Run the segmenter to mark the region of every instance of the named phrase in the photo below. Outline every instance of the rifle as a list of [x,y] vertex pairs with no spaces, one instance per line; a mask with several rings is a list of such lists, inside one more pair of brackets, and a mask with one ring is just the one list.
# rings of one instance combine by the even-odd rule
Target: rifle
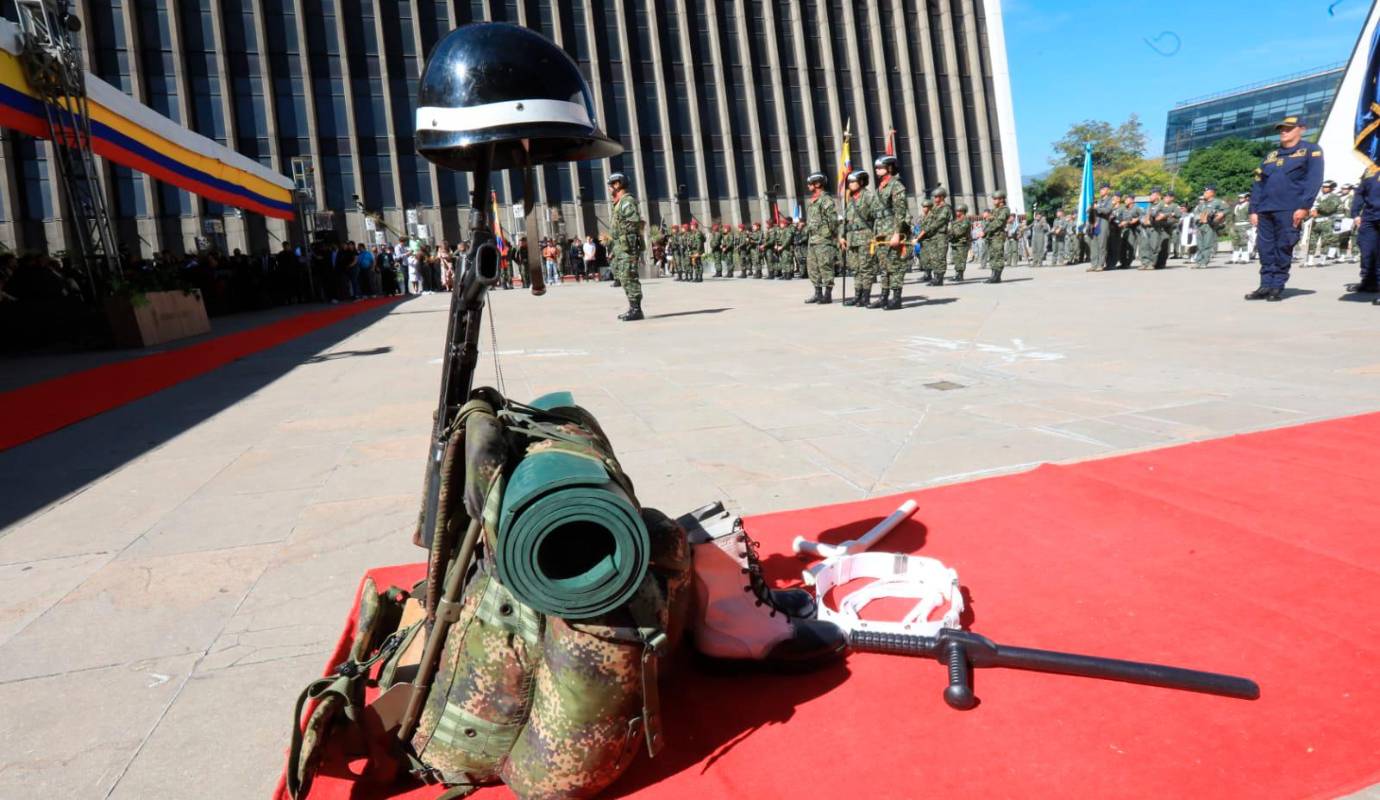
[[1259,685],[1246,678],[1161,665],[997,644],[986,637],[963,630],[944,628],[935,637],[862,630],[850,631],[850,646],[857,651],[928,657],[948,666],[949,684],[943,694],[946,704],[958,710],[972,709],[977,703],[972,687],[971,669],[979,667],[1001,667],[1120,681],[1253,700],[1259,697]]
[[[445,345],[442,360],[442,376],[425,474],[422,512],[415,541],[429,549],[426,595],[428,630],[427,643],[398,736],[407,742],[413,734],[438,664],[447,629],[454,620],[451,613],[438,614],[438,609],[450,610],[459,599],[479,530],[477,520],[472,520],[452,565],[452,556],[456,543],[449,517],[453,501],[448,497],[443,508],[442,495],[454,481],[456,468],[463,474],[463,454],[454,437],[459,411],[470,398],[478,355],[478,345],[486,293],[500,280],[499,255],[484,204],[489,194],[489,170],[494,146],[490,144],[473,175],[470,217],[471,241],[468,253],[461,259],[460,276],[452,291]],[[531,289],[538,294],[539,281]]]

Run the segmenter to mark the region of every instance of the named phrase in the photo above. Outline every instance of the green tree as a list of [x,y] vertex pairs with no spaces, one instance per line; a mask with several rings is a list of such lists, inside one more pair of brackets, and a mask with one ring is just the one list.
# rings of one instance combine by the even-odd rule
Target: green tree
[[1274,144],[1267,142],[1255,142],[1234,138],[1229,138],[1192,152],[1178,173],[1198,193],[1208,185],[1216,185],[1219,196],[1234,197],[1240,193],[1249,191],[1256,170],[1265,154]]
[[1039,210],[1048,212],[1058,208],[1076,208],[1081,180],[1081,169],[1065,165],[1058,167],[1043,178],[1035,180],[1025,186],[1024,191],[1027,209],[1032,211]]
[[1138,160],[1111,175],[1109,180],[1114,190],[1124,194],[1146,194],[1155,189],[1174,191],[1177,198],[1185,198],[1192,189],[1186,181],[1165,169],[1162,158]]
[[1146,142],[1144,128],[1137,115],[1133,114],[1125,122],[1115,127],[1105,121],[1087,120],[1072,125],[1066,134],[1053,145],[1054,154],[1050,158],[1051,165],[1081,168],[1084,157],[1084,143],[1093,144],[1093,162],[1095,171],[1119,172],[1131,166],[1144,157]]

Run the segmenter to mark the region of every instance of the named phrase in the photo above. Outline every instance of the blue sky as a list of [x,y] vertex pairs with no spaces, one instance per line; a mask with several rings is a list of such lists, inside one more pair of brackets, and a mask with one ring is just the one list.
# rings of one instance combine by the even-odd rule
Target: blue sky
[[[1022,174],[1037,174],[1049,169],[1050,144],[1062,136],[1072,123],[1086,119],[1103,119],[1117,125],[1133,112],[1139,114],[1148,134],[1148,155],[1161,155],[1166,113],[1179,101],[1348,59],[1371,4],[1370,0],[1169,0],[1159,3],[1075,0],[1002,0]],[[1158,53],[1146,40],[1151,41],[1169,56]]]

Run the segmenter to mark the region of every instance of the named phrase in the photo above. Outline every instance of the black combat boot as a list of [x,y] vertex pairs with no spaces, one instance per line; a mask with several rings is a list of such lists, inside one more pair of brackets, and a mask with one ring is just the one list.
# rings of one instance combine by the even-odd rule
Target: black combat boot
[[902,289],[898,287],[891,290],[891,296],[885,307],[886,310],[900,310],[902,307]]
[[870,300],[870,288],[866,291],[861,289],[857,290],[854,306],[858,308],[867,308]]
[[992,276],[985,282],[991,284],[998,284],[1002,283],[1001,276],[1002,269],[992,269]]
[[869,303],[867,307],[870,309],[882,309],[886,307],[889,288],[882,288],[876,301]]
[[1348,293],[1380,293],[1380,281],[1368,278],[1358,283],[1347,284],[1345,288]]
[[803,302],[807,304],[817,304],[822,302],[823,296],[822,288],[818,286],[814,286],[814,295]]
[[1245,295],[1244,299],[1249,301],[1266,299],[1272,291],[1262,286],[1252,292]]
[[964,281],[965,270],[956,270],[954,280],[956,283],[960,283]]
[[938,287],[942,287],[944,284],[944,273],[936,272],[933,274],[933,278],[930,285]]
[[1283,292],[1283,288],[1277,288],[1271,288],[1265,298],[1266,302],[1278,302],[1284,300]]
[[628,311],[621,315],[619,315],[619,319],[625,321],[635,321],[645,319],[641,307],[641,300],[629,300],[629,307]]
[[833,283],[827,284],[824,289],[824,296],[819,301],[820,304],[832,304]]

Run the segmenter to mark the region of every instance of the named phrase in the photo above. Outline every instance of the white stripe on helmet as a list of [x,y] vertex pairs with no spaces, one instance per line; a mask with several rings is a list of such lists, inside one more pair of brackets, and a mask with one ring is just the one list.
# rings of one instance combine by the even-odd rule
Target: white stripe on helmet
[[589,128],[594,127],[586,107],[580,103],[547,99],[526,99],[505,101],[466,107],[419,107],[416,113],[416,131],[466,132],[517,124],[534,123],[555,123],[574,124]]

